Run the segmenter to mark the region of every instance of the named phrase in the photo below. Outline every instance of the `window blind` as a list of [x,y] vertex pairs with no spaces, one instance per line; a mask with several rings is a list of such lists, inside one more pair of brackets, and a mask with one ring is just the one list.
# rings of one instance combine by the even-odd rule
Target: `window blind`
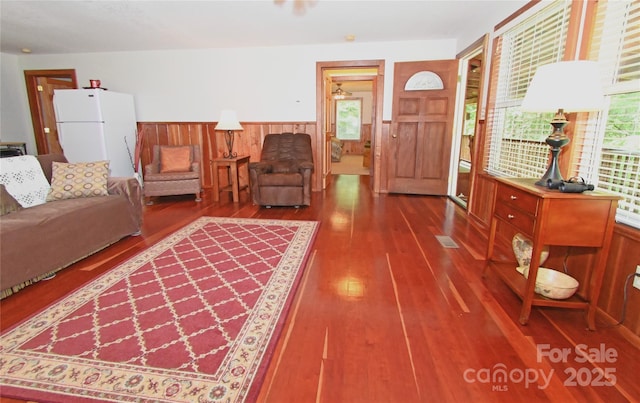
[[619,1],[599,2],[598,5],[589,55],[589,59],[598,61],[602,71],[603,87],[606,97],[606,107],[601,113],[593,115],[586,125],[577,168],[580,175],[601,189],[616,193],[623,197],[619,204],[617,215],[617,221],[640,228],[640,1]]
[[485,149],[485,170],[497,176],[534,177],[542,176],[548,164],[549,148],[543,140],[553,131],[549,124],[554,114],[524,113],[520,111],[520,106],[530,82],[538,66],[563,60],[569,21],[571,2],[560,1],[551,3],[543,9],[504,32],[497,39],[492,78],[487,121],[487,145]]

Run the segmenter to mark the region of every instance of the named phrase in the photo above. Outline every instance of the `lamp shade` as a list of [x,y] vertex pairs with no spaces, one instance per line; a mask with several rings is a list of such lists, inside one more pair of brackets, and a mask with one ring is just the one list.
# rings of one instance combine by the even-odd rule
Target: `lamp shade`
[[221,110],[220,118],[214,130],[241,130],[243,129],[239,122],[237,118],[236,112],[232,110]]
[[538,68],[529,86],[521,106],[522,111],[541,112],[555,112],[561,109],[567,112],[595,111],[603,108],[604,98],[597,63],[592,61],[563,61],[542,66]]

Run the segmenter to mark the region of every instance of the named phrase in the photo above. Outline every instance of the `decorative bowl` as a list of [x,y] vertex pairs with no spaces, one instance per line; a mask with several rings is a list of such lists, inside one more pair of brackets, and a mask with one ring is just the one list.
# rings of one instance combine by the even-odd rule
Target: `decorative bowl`
[[[512,247],[517,260],[519,267],[516,269],[521,273],[523,272],[524,268],[528,268],[530,264],[533,246],[532,242],[526,237],[519,233],[514,235],[512,242]],[[548,246],[544,246],[541,252],[539,265],[543,265],[549,255],[549,250]]]
[[[579,282],[572,277],[562,272],[543,267],[538,267],[538,271],[535,286],[535,292],[545,297],[553,299],[566,299],[571,297],[577,290],[579,286]],[[529,270],[529,266],[524,269],[523,275],[528,279]]]

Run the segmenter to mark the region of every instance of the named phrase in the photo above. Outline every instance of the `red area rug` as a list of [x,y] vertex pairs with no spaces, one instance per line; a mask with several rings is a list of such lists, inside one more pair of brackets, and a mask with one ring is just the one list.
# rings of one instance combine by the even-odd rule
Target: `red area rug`
[[80,401],[227,402],[250,401],[255,399],[307,258],[317,229],[317,222],[202,217],[2,335],[0,342],[0,390],[2,395],[28,399],[65,402]]

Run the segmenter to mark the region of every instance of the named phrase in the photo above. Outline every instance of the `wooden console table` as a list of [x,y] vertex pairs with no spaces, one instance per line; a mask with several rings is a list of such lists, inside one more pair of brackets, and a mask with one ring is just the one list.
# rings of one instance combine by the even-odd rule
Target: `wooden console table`
[[[227,191],[232,193],[233,202],[235,203],[239,202],[239,191],[248,188],[248,184],[241,185],[240,183],[238,165],[245,164],[247,172],[247,181],[249,177],[249,164],[250,156],[239,156],[234,158],[218,158],[213,160],[213,183],[214,201],[219,201],[219,196],[221,191]],[[218,169],[221,167],[225,167],[228,172],[228,177],[229,185],[223,188],[220,188],[219,181],[219,173]]]
[[[523,325],[527,323],[532,306],[543,306],[586,310],[589,329],[595,330],[595,315],[612,235],[619,196],[597,191],[581,193],[564,193],[535,185],[535,179],[517,179],[497,178],[487,252],[487,263],[483,275],[491,268],[522,300],[519,322]],[[594,261],[590,276],[584,277],[590,281],[585,288],[584,298],[577,295],[565,300],[553,300],[534,294],[535,282],[540,262],[540,255],[544,245],[572,246],[593,248]],[[494,260],[494,252],[497,222],[507,223],[532,241],[533,246],[528,279],[516,271],[513,263]]]

